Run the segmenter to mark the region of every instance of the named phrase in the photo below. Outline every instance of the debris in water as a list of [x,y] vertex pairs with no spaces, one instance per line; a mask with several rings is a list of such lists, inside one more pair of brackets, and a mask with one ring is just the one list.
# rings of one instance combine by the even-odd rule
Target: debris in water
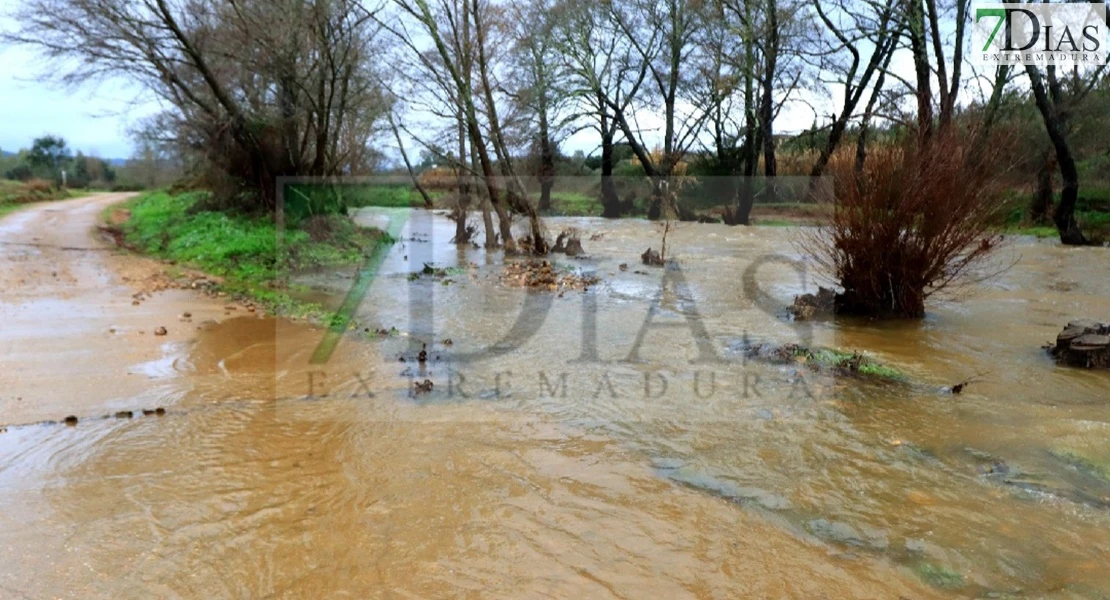
[[641,256],[642,264],[650,266],[663,266],[664,262],[659,252],[656,251],[649,247]]
[[1087,368],[1110,368],[1110,324],[1087,319],[1072,320],[1058,335],[1056,343],[1047,345],[1046,349],[1058,362],[1072,366]]
[[132,411],[129,410],[125,411],[119,411],[114,414],[115,418],[122,419],[130,419],[134,416]]
[[834,315],[836,294],[833,290],[819,286],[817,294],[805,294],[794,297],[794,301],[788,310],[793,315],[795,320],[801,321],[830,316]]
[[419,353],[417,358],[419,363],[425,363],[427,360],[426,344],[422,344],[422,349]]
[[628,266],[627,263],[621,263],[618,267],[620,271],[624,272],[628,270]]
[[506,266],[501,279],[511,285],[536,289],[544,289],[552,291],[567,289],[573,289],[584,290],[600,281],[598,277],[590,275],[580,275],[568,270],[563,271],[557,270],[553,264],[545,260],[531,260],[524,262],[515,262]]
[[981,380],[981,377],[990,372],[981,372],[952,386],[949,390],[953,395],[958,395],[970,384]]
[[435,385],[428,379],[426,379],[422,382],[414,382],[413,387],[414,395],[418,395],[424,393],[430,393]]

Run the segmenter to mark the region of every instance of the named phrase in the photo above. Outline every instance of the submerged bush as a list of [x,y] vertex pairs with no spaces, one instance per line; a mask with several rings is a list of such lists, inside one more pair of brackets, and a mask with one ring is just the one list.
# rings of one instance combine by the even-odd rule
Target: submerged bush
[[836,298],[837,313],[885,317],[923,317],[926,298],[953,285],[988,276],[973,269],[998,246],[1002,236],[998,232],[1000,194],[989,184],[995,164],[991,153],[974,152],[968,142],[953,135],[935,138],[926,144],[897,147],[871,153],[862,172],[847,164],[832,167],[835,203],[829,225],[802,235],[801,249],[843,288]]

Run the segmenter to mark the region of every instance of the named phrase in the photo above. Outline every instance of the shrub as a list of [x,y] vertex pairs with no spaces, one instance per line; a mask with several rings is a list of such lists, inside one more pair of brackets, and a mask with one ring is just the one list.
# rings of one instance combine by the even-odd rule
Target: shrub
[[1002,240],[998,231],[1000,195],[990,182],[998,167],[992,153],[974,152],[969,141],[952,133],[935,137],[922,147],[912,144],[873,150],[861,174],[850,164],[831,165],[835,202],[829,225],[801,235],[801,250],[843,288],[836,297],[836,308],[839,313],[886,317],[923,317],[925,299],[956,284],[993,275],[975,270]]
[[29,179],[24,184],[24,189],[31,194],[50,194],[53,190],[53,184],[49,181],[42,179]]

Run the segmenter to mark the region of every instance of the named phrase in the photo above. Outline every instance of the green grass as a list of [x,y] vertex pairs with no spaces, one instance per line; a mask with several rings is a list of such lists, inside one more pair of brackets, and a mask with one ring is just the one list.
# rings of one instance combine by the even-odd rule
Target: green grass
[[[577,192],[553,191],[551,197],[553,208],[545,213],[550,216],[600,216],[602,212],[601,202],[593,195]],[[538,203],[539,193],[533,195],[534,201]]]
[[791,362],[802,360],[815,369],[837,371],[847,374],[856,374],[867,377],[895,382],[906,382],[910,379],[908,375],[895,368],[881,364],[865,355],[826,348],[816,348],[812,349],[796,344],[787,344],[774,348],[767,357],[774,362]]
[[945,567],[929,562],[922,562],[914,565],[914,571],[923,581],[936,588],[949,590],[959,588],[965,586],[964,577],[959,573]]
[[319,216],[304,220],[299,227],[285,229],[279,245],[277,228],[270,217],[241,215],[194,209],[208,197],[207,192],[192,192],[176,195],[158,192],[140,196],[119,207],[130,210],[130,217],[120,228],[128,245],[141,252],[192,267],[225,279],[223,290],[231,294],[249,297],[275,312],[292,316],[320,317],[322,308],[294,300],[283,283],[290,274],[307,269],[359,264],[380,245],[393,242],[388,235],[378,230],[361,228],[342,215]]
[[907,381],[909,376],[895,368],[881,364],[866,356],[849,353],[838,350],[821,348],[810,352],[806,356],[821,367],[845,370],[851,370],[853,364],[857,364],[856,370],[859,374],[875,378],[899,381]]
[[[345,199],[348,207],[378,206],[383,207],[424,207],[424,199],[414,187],[403,185],[354,185],[344,190]],[[428,194],[434,201],[443,196],[443,191],[428,190]]]
[[[1085,190],[1081,188],[1081,197],[1077,200],[1075,216],[1080,228],[1088,238],[1098,243],[1110,240],[1110,189],[1102,188],[1091,188]],[[1029,197],[1015,192],[1010,194],[1008,202],[1012,207],[1007,212],[1004,220],[1003,231],[1016,235],[1027,235],[1039,238],[1057,238],[1059,234],[1055,226],[1051,222],[1044,224],[1028,222],[1027,215]],[[1059,193],[1053,201],[1059,202]]]

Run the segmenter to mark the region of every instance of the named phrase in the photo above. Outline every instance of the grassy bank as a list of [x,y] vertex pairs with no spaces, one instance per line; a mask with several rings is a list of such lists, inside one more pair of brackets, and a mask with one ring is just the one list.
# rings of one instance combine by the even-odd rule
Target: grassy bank
[[231,295],[249,298],[273,312],[295,317],[328,318],[322,307],[297,301],[290,294],[287,278],[293,273],[311,269],[356,265],[384,245],[393,243],[389,236],[379,230],[360,227],[348,218],[340,215],[314,216],[283,230],[280,244],[277,228],[270,216],[234,214],[203,209],[208,192],[191,192],[173,195],[162,191],[141,196],[107,210],[104,216],[107,222],[116,223],[125,244],[131,249],[217,276],[223,280],[220,289]]
[[38,202],[58,200],[72,197],[71,193],[67,190],[56,188],[48,182],[37,180],[24,182],[0,179],[0,216],[13,211],[26,204]]
[[[1094,187],[1088,190],[1083,190],[1076,204],[1076,220],[1084,234],[1095,243],[1110,242],[1110,189]],[[1057,238],[1059,234],[1056,228],[1050,221],[1046,223],[1031,223],[1027,217],[1030,198],[1028,194],[1015,194],[1008,201],[1009,206],[1004,227],[1007,232],[1017,235],[1028,235],[1040,238]],[[1060,199],[1059,194],[1055,194],[1054,203],[1058,203]]]

